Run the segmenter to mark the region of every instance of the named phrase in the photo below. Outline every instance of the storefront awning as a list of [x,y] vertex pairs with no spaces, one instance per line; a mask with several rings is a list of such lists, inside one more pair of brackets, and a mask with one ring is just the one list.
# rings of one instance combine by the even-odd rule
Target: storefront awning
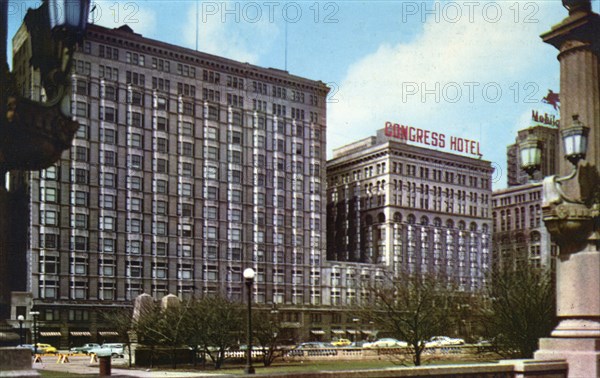
[[119,336],[119,333],[115,331],[99,331],[99,335],[102,336]]
[[61,336],[61,332],[57,331],[40,331],[40,336],[47,337],[59,337]]
[[349,334],[357,334],[358,332],[358,331],[350,329],[349,329],[345,331]]
[[82,337],[91,337],[91,333],[88,331],[71,331],[70,334],[71,336]]
[[346,331],[338,329],[332,329],[331,332],[335,334],[345,334],[346,332]]
[[325,334],[325,331],[321,330],[312,330],[310,331],[312,334],[316,334],[320,335]]
[[371,335],[375,335],[376,333],[376,331],[368,330],[362,330],[361,332],[364,334]]

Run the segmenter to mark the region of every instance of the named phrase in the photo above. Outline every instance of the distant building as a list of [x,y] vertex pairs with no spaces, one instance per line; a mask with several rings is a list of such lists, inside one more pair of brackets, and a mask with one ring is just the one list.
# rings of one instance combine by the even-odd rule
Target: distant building
[[[533,110],[530,126],[518,131],[515,143],[507,146],[508,180],[508,188],[495,191],[493,195],[492,205],[494,222],[493,243],[493,260],[496,268],[505,267],[515,267],[526,262],[539,267],[554,267],[554,258],[558,251],[557,246],[551,242],[549,234],[542,220],[541,208],[542,202],[542,188],[540,184],[543,178],[558,173],[560,155],[559,150],[560,136],[558,127],[559,123],[557,116]],[[542,160],[540,170],[531,178],[521,168],[519,148],[519,143],[527,138],[529,134],[534,134],[540,142]]]
[[[290,338],[298,339],[303,306],[322,306],[321,270],[325,257],[325,204],[322,195],[325,186],[326,142],[326,96],[329,89],[323,82],[297,77],[279,69],[263,68],[145,38],[125,26],[113,30],[91,24],[81,50],[76,53],[72,76],[72,114],[81,125],[71,148],[56,165],[39,172],[15,175],[11,183],[26,193],[25,207],[30,233],[22,238],[21,268],[14,271],[14,280],[20,281],[18,290],[33,296],[14,300],[15,313],[27,315],[30,304],[40,311],[41,340],[60,346],[103,340],[115,335],[113,330],[103,328],[97,314],[106,309],[131,305],[131,299],[144,292],[158,299],[170,293],[182,297],[220,294],[234,300],[242,300],[244,268],[253,267],[257,272],[253,300],[265,306],[278,305],[283,318],[291,325]],[[23,95],[37,99],[42,96],[37,76],[28,65],[31,47],[24,25],[14,38],[14,70]],[[289,313],[280,306],[295,306]]]
[[549,233],[542,220],[541,204],[542,196],[542,185],[532,183],[495,191],[492,198],[493,220],[493,264],[495,268],[514,268],[523,264],[531,264],[532,266],[554,268],[555,264],[554,258],[558,253],[558,246],[551,241]]
[[533,181],[540,181],[543,177],[555,174],[557,173],[560,159],[559,147],[560,139],[558,127],[560,121],[553,115],[541,114],[537,111],[532,111],[532,118],[530,126],[519,131],[514,144],[507,146],[507,183],[509,187],[514,186],[527,184],[531,180],[525,171],[521,169],[519,149],[519,143],[527,138],[528,135],[533,133],[541,143],[542,159],[540,170],[534,174]]
[[353,284],[365,279],[360,275],[372,275],[383,269],[394,271],[405,270],[416,273],[440,273],[466,291],[477,291],[483,287],[491,256],[491,177],[493,169],[488,161],[413,145],[379,130],[376,136],[367,138],[335,150],[333,158],[327,164],[327,258],[332,264],[329,290],[332,303],[346,304],[361,298]]

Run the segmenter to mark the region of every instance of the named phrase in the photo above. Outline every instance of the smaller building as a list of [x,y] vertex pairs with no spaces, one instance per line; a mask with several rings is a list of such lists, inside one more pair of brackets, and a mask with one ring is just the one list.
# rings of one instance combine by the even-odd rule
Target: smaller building
[[492,263],[495,268],[514,268],[521,264],[529,263],[537,267],[549,267],[554,269],[555,265],[554,257],[558,254],[558,246],[551,241],[549,232],[542,221],[542,186],[538,183],[531,183],[525,185],[515,186],[505,189],[494,191],[492,199],[493,235],[492,240],[493,246]]

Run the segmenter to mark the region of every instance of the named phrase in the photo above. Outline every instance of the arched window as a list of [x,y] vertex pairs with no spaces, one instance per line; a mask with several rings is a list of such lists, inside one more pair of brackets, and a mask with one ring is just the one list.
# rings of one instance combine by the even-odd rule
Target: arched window
[[398,222],[398,223],[402,222],[402,216],[400,212],[395,212],[393,217],[394,221],[394,222]]
[[535,231],[530,233],[530,239],[532,243],[536,243],[540,241],[541,240],[541,236],[539,232]]
[[454,228],[454,223],[452,219],[448,219],[446,222],[446,227],[449,228]]
[[482,231],[484,234],[488,234],[489,230],[489,228],[488,224],[483,224],[482,227]]
[[414,215],[413,214],[409,214],[407,218],[407,223],[411,224],[415,224],[416,223],[416,219]]
[[465,230],[466,225],[464,221],[460,220],[462,221],[459,221],[458,226],[459,230]]
[[442,223],[441,219],[438,217],[434,218],[434,219],[433,223],[435,227],[441,227]]
[[429,221],[428,217],[424,216],[422,216],[420,222],[421,225],[425,226],[429,225]]
[[385,216],[385,214],[383,213],[379,213],[378,216],[378,222],[380,223],[384,223],[386,221]]
[[475,222],[471,222],[469,227],[470,231],[475,232],[477,231],[477,226]]

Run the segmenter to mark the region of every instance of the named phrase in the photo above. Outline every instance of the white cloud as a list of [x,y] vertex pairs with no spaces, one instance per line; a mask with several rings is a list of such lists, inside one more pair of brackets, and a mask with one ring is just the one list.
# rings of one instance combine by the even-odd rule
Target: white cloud
[[[534,106],[557,78],[556,52],[537,37],[561,19],[551,15],[557,7],[549,2],[535,3],[534,23],[515,22],[515,12],[508,8],[515,3],[493,3],[502,5],[502,16],[498,22],[487,22],[480,13],[475,12],[473,22],[465,14],[457,23],[446,22],[442,16],[439,23],[432,17],[428,18],[420,35],[409,43],[383,44],[373,53],[362,58],[350,66],[345,77],[339,84],[339,90],[335,97],[340,102],[328,104],[328,145],[334,148],[374,134],[375,130],[383,127],[385,121],[392,121],[446,133],[455,136],[481,139],[484,158],[494,161],[499,165],[505,165],[505,146],[514,139],[515,127],[516,122],[522,122],[521,114]],[[497,88],[503,92],[495,102]],[[518,15],[522,19],[533,12]],[[526,3],[519,3],[523,12]],[[434,92],[424,96],[425,90]],[[412,96],[410,90],[418,92]],[[473,93],[472,101],[468,96]],[[459,89],[462,97],[458,98]]]
[[[262,55],[269,51],[279,32],[277,25],[260,9],[257,14],[257,8],[248,9],[242,2],[224,1],[226,2],[201,2],[198,11],[198,22],[196,22],[196,5],[191,5],[188,12],[188,16],[182,26],[182,45],[194,49],[196,45],[196,27],[198,27],[198,49],[204,52],[248,63],[258,64]],[[260,6],[259,3],[251,3],[255,6]]]
[[157,24],[157,16],[155,11],[149,8],[146,4],[138,2],[124,2],[94,1],[91,5],[91,9],[95,10],[91,14],[91,19],[95,23],[108,28],[116,28],[126,24],[132,28],[135,32],[148,37],[156,34]]

